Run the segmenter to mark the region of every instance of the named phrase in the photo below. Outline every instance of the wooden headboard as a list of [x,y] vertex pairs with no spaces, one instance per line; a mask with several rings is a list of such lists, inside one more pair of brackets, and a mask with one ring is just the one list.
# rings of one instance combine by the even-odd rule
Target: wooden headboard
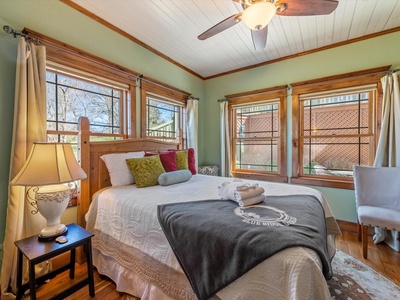
[[94,142],[90,142],[90,135],[89,120],[85,117],[80,117],[78,127],[79,131],[78,138],[78,158],[82,168],[87,173],[87,179],[81,180],[80,187],[80,191],[78,195],[77,222],[81,227],[86,227],[85,217],[90,205],[92,197],[98,190],[111,185],[108,171],[104,163],[100,157],[105,154],[112,153],[118,153],[142,151],[162,151],[170,149],[179,149],[179,144],[152,139],[146,139],[138,138],[112,141]]

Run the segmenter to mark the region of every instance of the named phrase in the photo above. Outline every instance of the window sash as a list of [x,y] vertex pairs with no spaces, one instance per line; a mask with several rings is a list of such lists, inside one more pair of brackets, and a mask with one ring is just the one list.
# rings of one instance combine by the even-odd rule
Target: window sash
[[[147,78],[142,78],[140,86],[141,92],[141,136],[145,138],[154,138],[175,143],[179,143],[179,148],[187,148],[186,127],[186,108],[187,100],[190,94],[170,86],[161,83],[155,80]],[[178,111],[177,116],[176,125],[178,126],[176,130],[176,137],[170,137],[167,135],[154,137],[148,134],[148,99],[151,99],[155,101],[176,107]]]
[[[172,141],[179,142],[182,136],[181,129],[183,126],[183,105],[178,105],[173,101],[169,102],[153,96],[146,97],[146,137],[155,138],[168,141]],[[151,129],[149,125],[150,113],[151,106],[148,102],[153,101],[171,106],[173,109],[158,108],[162,111],[169,111],[174,115],[173,120],[173,126],[167,130]],[[168,127],[169,123],[164,126]]]
[[[243,170],[247,171],[264,172],[268,172],[277,174],[279,170],[279,150],[280,138],[260,138],[258,139],[233,139],[233,143],[235,146],[235,158],[236,164],[232,167],[234,171]],[[245,155],[245,152],[247,152],[246,147],[250,153]],[[261,156],[260,153],[264,153]]]
[[[60,121],[58,118],[59,113],[58,104],[58,88],[65,85],[58,83],[58,76],[66,77],[75,80],[105,87],[111,90],[111,95],[102,95],[114,99],[119,99],[118,109],[119,113],[118,116],[119,120],[116,125],[114,122],[114,115],[112,115],[112,124],[108,125],[92,122],[91,121],[92,135],[99,137],[111,137],[118,138],[125,137],[125,108],[129,92],[126,90],[122,90],[118,87],[111,86],[109,83],[102,83],[98,81],[94,81],[89,78],[84,78],[80,75],[76,76],[71,73],[73,68],[69,68],[69,73],[65,73],[60,71],[54,72],[54,68],[48,68],[47,71],[55,75],[55,80],[50,82],[48,80],[46,84],[48,90],[50,85],[54,85],[55,101],[55,119],[47,119],[47,133],[53,135],[59,135],[58,139],[60,142],[61,136],[68,135],[74,135],[78,133],[77,124],[78,120],[70,121],[66,120]],[[87,90],[72,86],[65,86],[75,90],[91,94],[98,94],[94,91]],[[101,127],[109,127],[112,132],[96,132],[95,128],[100,126]],[[58,126],[59,124],[63,124],[73,126],[66,130],[60,130]],[[119,95],[118,97],[113,96],[114,91],[118,91]],[[49,126],[49,124],[56,124],[52,130],[53,126]],[[120,131],[115,133],[114,130]],[[76,129],[72,128],[76,125]]]
[[[300,122],[301,126],[300,135],[301,138],[326,137],[343,137],[355,135],[357,136],[368,135],[373,135],[373,118],[371,113],[373,110],[375,101],[375,90],[370,90],[368,93],[368,98],[342,102],[336,102],[320,104],[326,107],[316,107],[313,111],[311,106],[305,106],[305,102],[310,99],[300,100]],[[325,115],[332,113],[343,114],[343,109],[344,105],[347,105],[346,113],[350,114],[351,111],[357,110],[357,117],[358,123],[348,127],[343,127],[341,121],[339,124],[334,121],[335,127],[315,128],[311,123],[318,122],[317,118],[312,116],[313,114],[318,115],[318,110],[322,113],[325,109]],[[305,121],[306,112],[308,114],[309,127],[305,128],[306,119]],[[320,132],[327,132],[329,131],[335,131],[333,133],[317,134]],[[362,121],[362,117],[367,118],[367,123]],[[351,95],[360,94],[366,93],[364,91],[361,93],[352,93]],[[307,107],[311,107],[308,112],[306,111]],[[362,113],[367,109],[367,113]],[[346,130],[351,132],[347,133],[346,134]],[[332,98],[327,96],[326,98]],[[352,115],[347,117],[353,117]]]

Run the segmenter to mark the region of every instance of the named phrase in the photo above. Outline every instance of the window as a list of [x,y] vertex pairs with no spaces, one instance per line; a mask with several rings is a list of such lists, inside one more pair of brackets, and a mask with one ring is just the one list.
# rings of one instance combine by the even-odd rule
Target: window
[[186,146],[186,104],[189,94],[178,90],[155,82],[142,79],[141,86],[142,130],[142,137],[155,138],[161,140],[180,144],[184,149]]
[[90,121],[90,127],[93,135],[97,140],[114,139],[123,138],[125,130],[123,126],[124,115],[123,104],[126,103],[127,95],[126,89],[119,88],[103,83],[91,81],[90,79],[59,71],[49,66],[46,73],[47,103],[47,125],[48,141],[53,142],[64,142],[71,143],[76,149],[76,136],[78,132],[78,120],[80,116],[87,116]]
[[271,89],[227,96],[230,115],[231,151],[231,173],[236,177],[254,178],[278,181],[287,181],[286,173],[285,128],[285,114],[286,86]]
[[293,176],[291,181],[295,183],[311,184],[344,188],[353,188],[353,166],[358,165],[373,165],[377,135],[377,127],[379,115],[377,111],[380,86],[379,80],[383,71],[374,69],[355,74],[339,76],[341,78],[317,81],[313,84],[299,85],[294,83],[293,94],[293,128],[295,129],[293,139]]
[[91,130],[99,140],[132,137],[136,137],[136,125],[135,121],[136,113],[136,79],[139,74],[133,71],[100,58],[26,28],[23,30],[33,38],[40,40],[42,44],[46,45],[46,62],[47,68],[46,72],[47,104],[47,128],[49,141],[58,142],[67,142],[76,143],[77,123],[80,116],[88,116],[91,124]]
[[146,97],[146,137],[152,137],[166,141],[174,142],[179,141],[180,131],[181,126],[180,125],[183,115],[182,113],[184,109],[181,104],[176,104],[171,101],[160,99],[156,96],[149,95],[151,96]]

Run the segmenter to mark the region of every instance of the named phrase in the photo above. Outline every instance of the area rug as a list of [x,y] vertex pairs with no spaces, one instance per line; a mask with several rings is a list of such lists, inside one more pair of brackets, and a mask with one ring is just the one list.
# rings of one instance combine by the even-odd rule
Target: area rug
[[[333,275],[332,279],[327,282],[330,290],[332,300],[400,300],[400,287],[362,262],[339,250],[338,249],[332,262]],[[127,295],[123,300],[139,300],[141,299]]]
[[400,300],[400,287],[382,275],[378,273],[368,266],[360,261],[347,254],[337,250],[334,258],[332,262],[333,276],[328,282],[329,289],[333,300],[396,300],[394,299]]

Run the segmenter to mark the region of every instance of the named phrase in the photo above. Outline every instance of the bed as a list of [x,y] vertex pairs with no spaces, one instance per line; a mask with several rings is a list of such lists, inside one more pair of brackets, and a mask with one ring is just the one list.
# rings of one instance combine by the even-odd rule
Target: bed
[[[101,157],[106,154],[145,151],[151,152],[178,149],[178,145],[154,140],[142,139],[133,139],[109,142],[91,142],[87,119],[83,118],[80,124],[79,144],[81,165],[88,175],[87,179],[81,182],[81,190],[78,201],[78,223],[94,233],[93,244],[93,262],[99,273],[108,277],[115,282],[117,290],[146,300],[181,299],[197,299],[190,282],[185,274],[160,226],[157,216],[157,206],[170,203],[181,203],[219,198],[218,187],[234,179],[196,174],[187,181],[173,185],[139,188],[134,184],[111,187],[109,173]],[[228,285],[218,291],[209,299],[331,299],[323,272],[322,262],[316,252],[306,247],[297,246],[284,249],[266,259]],[[332,259],[335,252],[334,238],[340,231],[327,202],[319,191],[306,187],[270,182],[256,181],[263,188],[267,197],[287,195],[310,195],[318,199],[322,205],[325,216],[327,231],[327,249]]]

